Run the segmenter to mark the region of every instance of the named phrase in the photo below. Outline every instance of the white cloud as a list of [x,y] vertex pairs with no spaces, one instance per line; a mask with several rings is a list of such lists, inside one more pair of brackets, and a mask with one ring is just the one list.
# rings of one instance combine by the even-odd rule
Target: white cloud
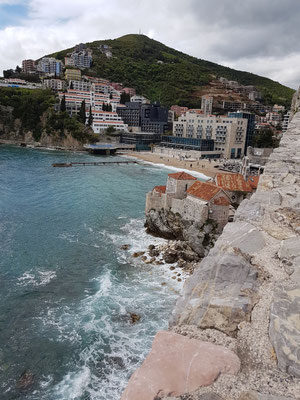
[[[266,0],[262,3],[258,0],[249,2],[239,1],[233,6],[229,0],[201,0],[188,0],[184,2],[177,0],[152,0],[151,2],[138,0],[110,0],[90,0],[86,3],[78,0],[29,0],[27,4],[28,8],[28,15],[19,26],[11,26],[0,30],[0,70],[14,67],[25,58],[38,58],[49,53],[73,46],[77,43],[118,37],[128,33],[137,33],[141,31],[149,36],[181,51],[197,57],[267,76],[294,87],[300,83],[300,73],[298,69],[300,53],[300,45],[298,41],[298,24],[300,13],[300,3],[292,8],[282,6],[282,2],[278,0]],[[0,4],[8,4],[9,0],[0,0]]]

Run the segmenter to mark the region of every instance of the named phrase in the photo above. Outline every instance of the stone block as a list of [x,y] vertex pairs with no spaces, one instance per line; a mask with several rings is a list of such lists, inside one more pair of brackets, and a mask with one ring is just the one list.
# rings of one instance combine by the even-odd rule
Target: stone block
[[289,397],[289,398],[281,396],[266,394],[259,393],[254,391],[248,391],[250,392],[246,392],[242,393],[238,400],[296,400]]
[[192,391],[202,386],[206,386],[210,385],[222,374],[237,374],[240,367],[240,359],[231,351],[222,346],[218,346],[211,343],[188,338],[172,332],[162,331],[157,333],[153,342],[152,348],[141,367],[133,373],[128,384],[120,400],[149,400],[158,399],[169,396],[178,396]]
[[300,377],[300,305],[300,286],[296,287],[296,288],[287,290],[283,289],[277,290],[274,294],[274,300],[271,306],[270,315],[270,319],[269,334],[271,342],[275,350],[279,369],[293,376]]
[[213,328],[221,331],[231,336],[235,336],[237,331],[238,324],[243,321],[248,321],[254,304],[254,294],[256,290],[257,271],[241,255],[218,252],[214,252],[203,260],[195,272],[186,282],[183,294],[177,303],[172,316],[171,325],[195,325],[201,328]]

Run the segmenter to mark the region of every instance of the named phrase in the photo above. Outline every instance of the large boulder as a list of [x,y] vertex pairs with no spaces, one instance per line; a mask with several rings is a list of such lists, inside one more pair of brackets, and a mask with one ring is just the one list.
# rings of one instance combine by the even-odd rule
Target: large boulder
[[142,365],[132,376],[122,396],[121,400],[149,400],[158,399],[165,396],[176,396],[193,391],[202,386],[210,385],[217,379],[220,374],[237,374],[240,367],[240,362],[238,357],[231,351],[222,346],[218,346],[210,343],[188,338],[172,332],[162,331],[157,333],[153,342],[152,349]]
[[283,288],[277,290],[274,294],[274,301],[271,306],[270,315],[270,319],[269,334],[271,342],[275,350],[279,369],[292,375],[300,378],[300,306],[300,288],[299,286],[293,289],[286,290]]
[[253,268],[248,261],[239,254],[231,253],[211,252],[211,254],[204,259],[194,273],[188,280],[185,285],[183,294],[177,303],[171,319],[171,325],[195,325],[201,328],[214,328],[231,336],[235,336],[240,322],[245,321],[249,321],[254,302],[256,287],[257,272]]

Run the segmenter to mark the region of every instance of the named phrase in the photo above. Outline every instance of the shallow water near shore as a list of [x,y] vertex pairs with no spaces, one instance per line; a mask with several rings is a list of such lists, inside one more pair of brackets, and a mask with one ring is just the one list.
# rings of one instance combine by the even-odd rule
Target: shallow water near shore
[[[98,160],[100,158],[81,153],[59,152],[1,146],[0,151],[0,373],[0,398],[4,400],[20,399],[33,400],[43,399],[48,400],[118,400],[131,374],[142,361],[150,348],[153,337],[157,330],[166,328],[169,316],[180,289],[180,283],[170,278],[168,267],[146,265],[130,256],[135,251],[146,250],[149,244],[164,243],[164,239],[154,238],[145,233],[144,218],[145,194],[155,185],[165,184],[168,170],[148,165],[123,165],[58,168],[51,167],[51,163]],[[26,388],[19,379],[25,370],[33,377],[31,384]],[[141,315],[141,320],[135,324],[130,324],[130,312]],[[126,243],[131,245],[130,251],[120,250],[121,245]],[[104,157],[108,161],[115,161],[116,157]]]

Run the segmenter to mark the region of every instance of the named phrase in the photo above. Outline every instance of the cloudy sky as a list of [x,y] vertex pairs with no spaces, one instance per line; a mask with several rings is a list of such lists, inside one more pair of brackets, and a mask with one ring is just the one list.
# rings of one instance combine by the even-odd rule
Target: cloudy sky
[[266,76],[294,88],[298,88],[300,84],[300,0],[211,0],[45,0],[0,0],[0,71],[20,65],[24,58],[38,58],[48,53],[70,47],[77,43],[103,39],[116,38],[125,34],[141,32],[156,40],[193,56],[212,61],[238,69],[244,70]]

